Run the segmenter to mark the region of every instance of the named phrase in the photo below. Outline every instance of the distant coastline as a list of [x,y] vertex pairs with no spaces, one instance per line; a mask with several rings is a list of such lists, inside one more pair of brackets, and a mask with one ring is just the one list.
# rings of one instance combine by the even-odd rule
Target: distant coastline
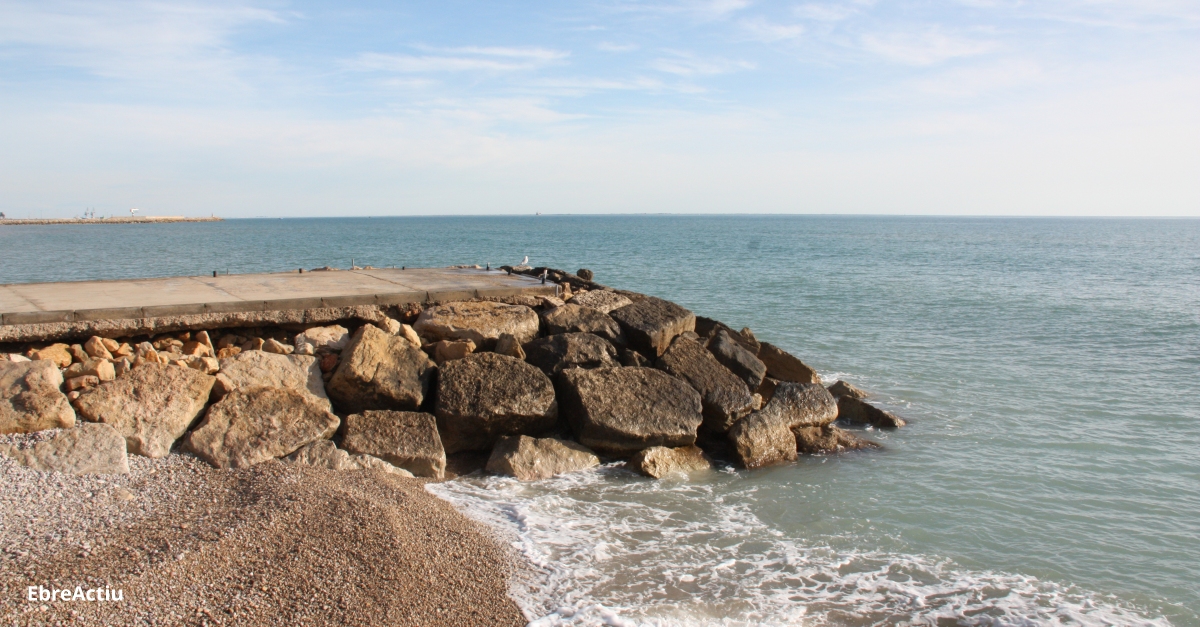
[[10,218],[0,219],[0,225],[43,225],[76,224],[128,224],[151,223],[202,222],[210,222],[223,221],[223,218],[214,217],[154,216],[132,216],[130,217],[83,218],[36,218],[18,219]]

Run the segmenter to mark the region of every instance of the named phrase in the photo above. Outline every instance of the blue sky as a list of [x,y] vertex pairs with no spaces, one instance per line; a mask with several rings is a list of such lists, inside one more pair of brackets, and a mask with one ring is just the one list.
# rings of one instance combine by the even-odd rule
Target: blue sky
[[1017,0],[782,2],[740,0],[556,2],[76,2],[0,0],[0,209],[13,217],[127,213],[250,216],[657,212],[1200,216],[1200,3],[1171,0]]

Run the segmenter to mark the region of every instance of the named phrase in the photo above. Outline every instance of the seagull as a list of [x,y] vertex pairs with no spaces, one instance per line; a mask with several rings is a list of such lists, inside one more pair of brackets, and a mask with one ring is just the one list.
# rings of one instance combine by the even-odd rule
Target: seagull
[[525,256],[521,263],[518,265],[528,265],[529,260],[529,256]]

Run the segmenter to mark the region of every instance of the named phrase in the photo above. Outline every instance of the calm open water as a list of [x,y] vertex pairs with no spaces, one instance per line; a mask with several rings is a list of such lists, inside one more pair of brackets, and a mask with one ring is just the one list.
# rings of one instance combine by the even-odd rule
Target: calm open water
[[1200,220],[977,219],[844,217],[545,216],[541,217],[243,220],[212,224],[0,227],[0,283],[285,270],[330,264],[434,266],[464,263],[515,263],[528,254],[535,265],[593,269],[601,283],[658,295],[792,350],[831,379],[844,378],[875,393],[878,402],[910,419],[911,426],[893,433],[867,433],[887,446],[886,452],[803,459],[795,465],[754,472],[723,470],[688,481],[653,482],[614,467],[531,484],[486,476],[434,486],[433,491],[494,526],[538,568],[517,584],[514,595],[538,625],[789,625],[796,624],[1063,625],[1200,624]]

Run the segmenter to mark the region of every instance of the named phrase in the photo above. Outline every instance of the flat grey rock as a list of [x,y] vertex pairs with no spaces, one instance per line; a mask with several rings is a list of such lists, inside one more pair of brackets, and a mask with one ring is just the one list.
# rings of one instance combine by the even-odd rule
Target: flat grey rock
[[613,345],[605,339],[590,333],[564,333],[536,339],[524,346],[525,360],[551,377],[568,368],[587,368],[612,367],[618,365],[616,360],[617,352]]
[[667,349],[675,336],[688,331],[694,331],[696,317],[690,311],[672,302],[653,297],[646,297],[636,302],[612,311],[610,315],[621,327],[626,337],[634,348],[651,356],[661,356]]
[[588,469],[599,465],[599,458],[591,451],[578,443],[552,438],[535,438],[527,436],[508,436],[500,439],[495,446],[485,469],[493,473],[513,476],[522,481],[539,480],[562,474]]
[[125,440],[117,430],[106,424],[82,423],[75,427],[60,430],[49,439],[23,449],[12,445],[0,444],[0,453],[33,470],[74,474],[125,474],[129,471]]
[[566,333],[591,333],[612,341],[618,341],[621,334],[621,329],[617,322],[607,314],[598,310],[572,303],[545,310],[540,314],[546,333],[550,335]]
[[435,340],[471,340],[481,349],[490,350],[502,334],[512,334],[522,345],[538,335],[539,321],[537,314],[530,307],[487,301],[465,301],[449,303],[429,308],[422,312],[413,326],[419,335]]
[[189,449],[214,466],[222,468],[241,468],[291,454],[303,446],[319,439],[328,439],[334,434],[341,420],[307,394],[283,388],[258,387],[237,389],[210,407],[204,419],[196,429],[187,435],[186,443]]
[[368,411],[347,417],[342,445],[348,452],[375,457],[420,477],[444,478],[446,466],[446,456],[438,431],[435,416],[422,412]]
[[694,444],[703,419],[700,395],[685,382],[664,372],[648,368],[613,367],[589,370],[576,368],[561,373],[563,410],[580,443],[592,449],[616,455],[631,455],[643,449],[655,446],[677,447]]
[[553,428],[557,422],[558,408],[553,384],[541,370],[516,358],[492,353],[478,353],[444,364],[439,372],[436,411],[439,431],[447,454],[463,451],[490,449],[499,437],[509,435],[540,435]]

